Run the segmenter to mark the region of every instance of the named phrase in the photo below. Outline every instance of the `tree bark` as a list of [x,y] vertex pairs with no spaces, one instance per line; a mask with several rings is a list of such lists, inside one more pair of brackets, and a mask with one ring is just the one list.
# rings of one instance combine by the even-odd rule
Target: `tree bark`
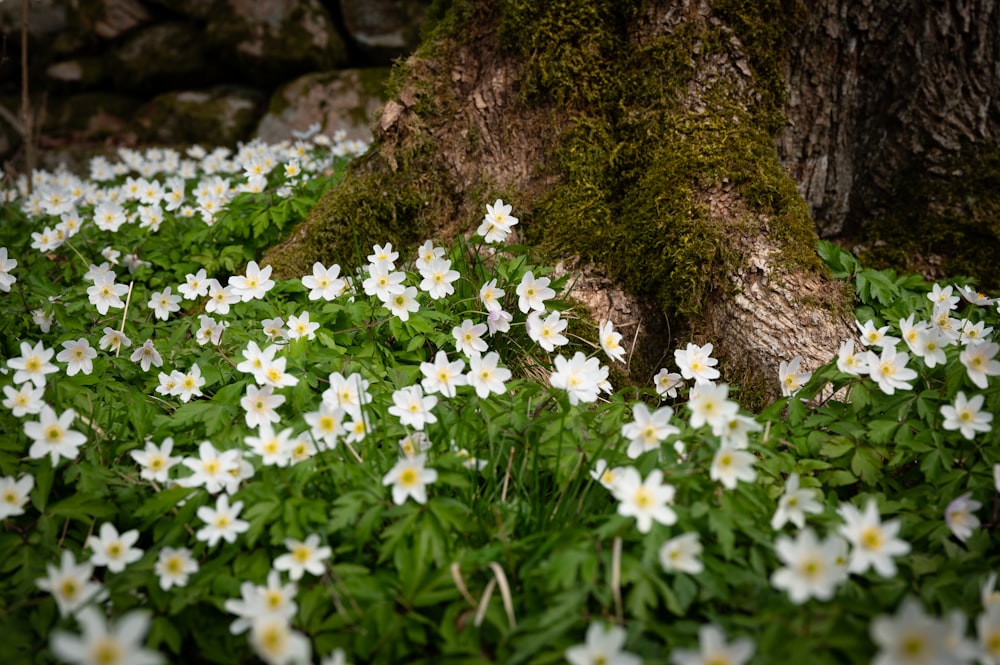
[[914,171],[944,182],[969,177],[962,168],[983,145],[996,148],[1000,118],[1000,5],[994,0],[952,0],[885,2],[870,0],[821,0],[810,4],[791,40],[786,72],[789,95],[786,110],[788,124],[778,137],[779,153],[812,210],[821,236],[857,235],[871,219],[885,215],[888,209],[914,194],[901,187],[900,176]]
[[[639,344],[632,378],[644,383],[682,341],[714,342],[723,357],[724,375],[769,397],[777,393],[776,369],[779,361],[802,356],[808,369],[828,361],[853,330],[850,294],[829,278],[813,252],[817,238],[807,201],[823,235],[837,235],[890,199],[891,183],[916,153],[928,163],[955,146],[995,139],[997,48],[976,16],[996,21],[996,6],[987,0],[964,0],[926,7],[914,0],[904,8],[875,6],[871,0],[830,0],[792,7],[792,0],[742,4],[737,0],[502,2],[456,0],[428,42],[397,71],[398,89],[375,127],[375,145],[291,238],[265,257],[283,274],[301,276],[313,260],[350,262],[355,239],[362,245],[389,240],[409,247],[430,236],[445,239],[472,232],[495,195],[512,202],[522,222],[522,239],[586,275],[579,296],[595,318],[630,324]],[[773,54],[789,82],[785,129],[774,127],[773,86],[764,79]],[[788,53],[771,53],[744,40],[785,20]],[[955,34],[967,41],[958,59],[944,67]],[[910,71],[913,61],[928,71]]]

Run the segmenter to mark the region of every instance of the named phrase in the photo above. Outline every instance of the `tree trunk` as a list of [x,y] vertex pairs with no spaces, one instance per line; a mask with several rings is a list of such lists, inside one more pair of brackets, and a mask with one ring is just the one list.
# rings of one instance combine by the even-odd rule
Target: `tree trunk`
[[867,221],[886,214],[886,209],[912,194],[900,188],[900,175],[915,171],[943,181],[969,176],[955,166],[966,163],[983,145],[996,147],[1000,117],[1000,5],[994,0],[969,0],[882,2],[850,0],[823,0],[812,3],[791,43],[787,71],[788,92],[787,125],[778,138],[779,152],[813,212],[821,236],[835,236],[860,230]]
[[[265,257],[285,276],[304,275],[314,260],[352,264],[356,246],[389,240],[402,247],[472,232],[495,197],[513,203],[523,237],[553,262],[560,258],[586,276],[576,294],[597,321],[608,317],[639,341],[631,368],[633,379],[644,384],[682,340],[713,341],[723,357],[724,376],[739,383],[750,403],[777,393],[777,362],[801,355],[809,369],[827,361],[853,329],[849,294],[828,278],[815,253],[816,233],[809,205],[824,235],[836,235],[872,211],[919,142],[928,156],[951,145],[988,137],[998,98],[979,90],[996,82],[998,58],[973,45],[986,42],[974,13],[996,18],[996,7],[987,0],[953,1],[951,14],[911,1],[906,9],[873,7],[871,0],[830,0],[807,6],[788,1],[696,0],[613,2],[598,0],[455,0],[442,12],[420,51],[396,69],[397,88],[375,127],[375,144],[287,241]],[[988,71],[908,72],[905,61],[886,69],[884,62],[911,52],[918,61],[939,63],[955,30],[973,40],[958,65],[981,63]],[[969,94],[950,97],[959,107],[926,107],[937,78]],[[901,20],[911,28],[897,45],[893,36]],[[933,38],[934,54],[925,52],[922,30]],[[897,125],[917,121],[922,127],[907,133]],[[889,75],[889,84],[879,88],[877,73]],[[937,28],[941,15],[955,20]]]

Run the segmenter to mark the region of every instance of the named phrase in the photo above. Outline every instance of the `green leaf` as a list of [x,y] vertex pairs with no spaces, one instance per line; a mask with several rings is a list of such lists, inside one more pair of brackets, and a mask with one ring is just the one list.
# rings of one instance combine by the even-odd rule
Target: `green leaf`
[[856,450],[851,462],[851,470],[863,480],[866,484],[873,485],[881,475],[882,465],[882,458],[874,449],[866,447],[859,447]]

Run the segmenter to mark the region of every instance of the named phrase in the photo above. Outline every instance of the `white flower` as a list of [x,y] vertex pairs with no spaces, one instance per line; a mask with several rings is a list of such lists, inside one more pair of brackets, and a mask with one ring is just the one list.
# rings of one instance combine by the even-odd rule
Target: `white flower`
[[11,409],[14,416],[19,418],[29,414],[39,414],[44,404],[44,388],[36,387],[32,382],[25,382],[18,387],[10,386],[2,386],[5,397],[2,403],[4,407]]
[[199,563],[192,558],[190,549],[165,547],[160,550],[154,568],[154,572],[159,579],[159,585],[165,592],[173,587],[183,587],[187,585],[190,575],[196,573],[199,569]]
[[385,262],[391,270],[395,267],[395,262],[399,257],[398,252],[395,252],[391,243],[386,243],[385,247],[378,245],[373,245],[373,254],[366,257],[369,263]]
[[178,377],[177,394],[182,402],[187,402],[193,397],[202,396],[201,387],[205,385],[206,380],[201,374],[200,367],[194,363],[188,372]]
[[840,561],[841,554],[846,548],[844,541],[837,536],[831,536],[820,542],[811,528],[805,528],[800,531],[794,540],[783,535],[778,537],[775,544],[775,550],[784,565],[772,574],[771,582],[774,587],[787,592],[791,601],[796,604],[801,604],[813,597],[822,600],[828,600],[834,596],[837,586],[847,579],[847,571]]
[[332,405],[338,405],[350,414],[360,414],[361,406],[371,401],[371,396],[367,391],[370,383],[356,372],[345,377],[340,372],[332,372],[328,378],[330,386],[322,395],[322,400]]
[[210,342],[216,345],[220,344],[222,335],[229,323],[225,322],[220,322],[209,316],[205,315],[199,315],[199,326],[195,336],[199,345],[204,345]]
[[868,373],[867,358],[867,352],[863,353],[855,353],[854,340],[850,339],[842,342],[838,352],[837,365],[838,370],[843,373],[857,376]]
[[869,320],[863,324],[856,320],[856,325],[860,332],[860,339],[862,344],[866,346],[876,346],[884,348],[888,346],[895,346],[901,339],[886,334],[889,330],[889,326],[885,326],[876,329],[873,321]]
[[620,626],[606,626],[597,622],[592,622],[588,628],[584,644],[576,645],[568,648],[564,654],[567,661],[572,665],[641,665],[642,661],[638,656],[623,650],[626,639],[626,630]]
[[314,439],[318,442],[322,441],[329,450],[336,447],[338,437],[344,433],[343,419],[345,414],[344,410],[337,404],[332,405],[324,400],[317,411],[304,414],[305,421],[311,428],[311,433]]
[[487,325],[489,334],[492,338],[497,332],[508,332],[510,329],[510,322],[514,319],[511,314],[501,309],[496,311],[490,311],[487,317]]
[[62,550],[59,568],[51,564],[46,564],[47,576],[36,580],[36,584],[39,588],[52,594],[63,617],[74,612],[86,603],[96,599],[103,594],[102,586],[90,579],[93,572],[93,564],[89,561],[81,564],[77,563],[73,554],[68,550]]
[[113,350],[117,353],[122,347],[126,348],[130,347],[132,343],[130,339],[121,332],[106,326],[103,330],[104,335],[99,341],[99,347],[103,350]]
[[86,436],[69,428],[76,416],[74,409],[68,409],[58,416],[50,405],[44,404],[41,409],[39,421],[29,421],[24,424],[24,430],[26,435],[33,440],[28,454],[31,459],[40,459],[50,454],[52,466],[56,466],[60,457],[64,457],[70,462],[77,456],[79,447],[86,442]]
[[713,367],[718,364],[718,360],[710,356],[714,348],[711,343],[701,346],[689,343],[684,350],[678,349],[674,351],[675,360],[684,379],[693,380],[699,384],[710,383],[719,378],[720,372]]
[[181,296],[173,295],[171,287],[167,286],[162,292],[153,292],[147,304],[148,308],[153,310],[156,317],[161,320],[167,320],[170,314],[180,310],[180,306]]
[[241,598],[225,600],[223,608],[238,617],[230,626],[230,631],[234,636],[246,632],[256,620],[270,616],[282,618],[287,621],[294,617],[298,608],[294,600],[298,587],[293,583],[282,585],[279,571],[273,569],[268,573],[266,586],[257,586],[250,582],[243,582],[240,586]]
[[412,457],[403,457],[384,475],[382,483],[386,486],[391,485],[394,504],[401,505],[411,496],[417,503],[424,504],[427,500],[426,485],[437,480],[438,475],[436,470],[425,467],[426,462],[425,455],[419,454]]
[[162,358],[153,343],[152,339],[147,339],[143,344],[135,349],[130,357],[131,361],[139,363],[143,371],[149,371],[150,366],[161,367],[163,363]]
[[404,292],[403,282],[405,278],[405,274],[401,272],[392,272],[393,266],[384,260],[367,265],[369,277],[362,282],[362,287],[367,295],[373,295],[383,302],[387,302],[392,295]]
[[506,392],[506,383],[512,376],[511,371],[503,367],[498,367],[499,355],[495,352],[490,352],[484,355],[478,354],[471,354],[469,362],[469,371],[466,377],[468,385],[472,386],[481,399],[487,398],[491,393],[502,394]]
[[553,352],[556,346],[562,346],[568,344],[568,338],[561,334],[568,327],[568,322],[560,318],[559,312],[555,311],[550,313],[545,319],[541,319],[541,313],[532,311],[528,316],[526,322],[527,331],[530,338],[548,352]]
[[255,380],[260,384],[274,388],[288,387],[296,385],[299,379],[291,375],[286,372],[286,358],[274,358],[264,364],[260,371],[254,375]]
[[220,315],[224,315],[228,314],[232,305],[241,300],[240,295],[230,286],[222,286],[216,279],[211,279],[207,281],[208,285],[208,300],[205,305],[205,311],[209,313],[216,313]]
[[141,559],[143,554],[142,550],[132,546],[137,542],[139,535],[137,530],[133,529],[120,534],[114,525],[104,522],[99,529],[99,536],[90,536],[86,544],[94,551],[90,561],[96,566],[106,566],[109,572],[118,573],[123,571],[128,564],[133,563]]
[[935,283],[930,293],[927,294],[928,299],[933,303],[935,307],[940,306],[944,306],[951,310],[956,307],[960,300],[959,296],[953,296],[953,286],[947,285],[942,289],[939,284]]
[[991,306],[996,300],[989,297],[983,293],[976,290],[970,285],[968,286],[958,287],[959,294],[969,303],[980,306]]
[[284,328],[284,320],[280,317],[276,317],[271,319],[263,319],[261,323],[263,330],[269,341],[274,341],[280,339],[284,339],[287,337],[287,333]]
[[331,557],[332,551],[330,547],[320,545],[320,537],[316,534],[310,534],[303,542],[287,537],[285,544],[289,552],[278,557],[273,563],[273,569],[280,571],[287,571],[291,580],[296,581],[302,578],[306,572],[318,576],[322,575],[325,569],[324,562]]
[[787,522],[791,522],[799,529],[803,528],[805,524],[806,514],[821,514],[823,509],[822,504],[817,500],[818,490],[811,488],[799,488],[799,474],[793,473],[787,477],[784,493],[779,500],[777,509],[772,519],[771,524],[772,529],[777,530],[781,529]]
[[435,247],[431,240],[426,240],[418,249],[418,256],[414,266],[419,270],[427,268],[434,259],[444,257],[445,253],[445,249],[441,247]]
[[463,373],[466,363],[460,359],[453,362],[449,362],[445,351],[439,350],[436,355],[433,363],[421,362],[420,369],[424,376],[420,383],[428,393],[439,392],[446,397],[456,397],[456,387],[467,385],[467,378]]
[[502,310],[502,304],[501,302],[505,295],[505,292],[497,287],[497,280],[495,278],[484,284],[480,289],[479,296],[487,312],[495,312]]
[[881,357],[872,351],[868,351],[867,362],[871,378],[877,382],[881,391],[889,395],[893,395],[896,389],[905,390],[913,389],[909,382],[917,378],[917,372],[905,366],[909,355],[905,352],[897,352],[895,345],[888,345],[883,347]]
[[586,358],[583,353],[578,351],[570,361],[560,354],[554,360],[555,370],[550,376],[550,383],[553,387],[567,391],[571,406],[582,402],[596,402],[601,387],[601,383],[607,379],[608,369],[600,364],[596,358]]
[[900,528],[900,520],[892,520],[882,523],[876,502],[869,498],[863,514],[853,504],[843,503],[837,511],[845,522],[838,531],[851,543],[852,547],[849,564],[849,571],[853,573],[863,573],[872,567],[882,577],[895,577],[896,567],[893,557],[908,554],[911,548],[908,542],[896,538]]
[[780,362],[778,374],[783,396],[791,396],[798,392],[802,387],[812,376],[812,372],[800,372],[801,357],[796,356],[793,360],[787,363],[783,361]]
[[991,603],[977,619],[976,624],[980,655],[979,664],[984,665],[1000,665],[1000,605]]
[[535,278],[532,271],[528,271],[523,276],[516,290],[519,300],[518,305],[521,312],[527,314],[531,309],[543,313],[545,309],[544,301],[555,297],[555,291],[549,287],[550,281],[548,277]]
[[720,437],[720,441],[723,446],[738,449],[745,449],[749,447],[749,433],[761,431],[763,427],[752,417],[733,412],[728,414],[724,420],[720,419],[711,425],[714,434]]
[[617,512],[624,517],[635,517],[639,533],[648,533],[652,526],[653,521],[670,526],[678,520],[676,514],[667,504],[672,503],[675,493],[674,486],[662,482],[663,472],[656,468],[643,480],[638,470],[633,467],[627,467],[622,470],[620,477],[612,486],[611,491],[619,502]]
[[445,297],[454,293],[453,282],[460,278],[460,273],[451,269],[451,261],[443,258],[434,258],[426,268],[419,271],[423,279],[419,285],[420,289],[428,293],[432,299],[436,300]]
[[745,637],[734,640],[731,644],[727,644],[725,635],[719,627],[713,624],[702,625],[699,631],[699,650],[681,649],[673,651],[670,656],[671,662],[675,665],[744,665],[752,656],[755,650],[755,644],[753,640]]
[[513,226],[517,224],[519,220],[509,214],[513,207],[509,204],[504,204],[500,198],[491,206],[487,203],[487,212],[476,233],[484,237],[486,243],[503,242],[511,231]]
[[870,624],[870,633],[879,650],[871,665],[933,665],[953,663],[947,648],[947,627],[941,622],[926,615],[918,600],[908,597],[903,602],[894,618],[883,615],[875,617]]
[[287,324],[288,328],[287,334],[290,339],[297,339],[303,337],[309,340],[313,340],[316,336],[315,332],[319,327],[319,323],[310,321],[310,315],[308,311],[304,311],[300,316],[293,315],[289,316]]
[[113,272],[109,277],[101,275],[95,277],[93,285],[87,288],[88,298],[91,303],[95,305],[98,311],[102,316],[107,314],[109,308],[124,309],[124,302],[120,298],[128,293],[129,287],[124,284],[115,284]]
[[756,478],[756,472],[753,467],[757,459],[753,454],[747,451],[722,446],[715,452],[710,470],[710,479],[719,481],[728,489],[735,489],[738,481],[753,482]]
[[993,332],[993,327],[986,327],[984,321],[980,321],[975,323],[970,320],[965,320],[960,337],[960,343],[966,345],[972,342],[988,340],[988,336]]
[[431,411],[437,403],[438,399],[435,395],[424,396],[422,387],[418,384],[394,391],[392,397],[394,405],[388,408],[388,413],[399,418],[402,425],[412,427],[418,430],[423,430],[425,425],[437,422],[437,418]]
[[714,429],[722,429],[731,417],[737,413],[739,407],[737,403],[727,399],[728,395],[728,384],[716,384],[703,383],[694,385],[689,396],[688,407],[691,412],[690,425],[695,429],[707,424]]
[[947,430],[959,430],[965,439],[972,440],[977,432],[989,432],[991,428],[992,414],[981,410],[984,400],[984,395],[974,395],[971,399],[967,399],[963,391],[958,391],[953,405],[942,405],[939,410],[944,419],[942,426]]
[[333,651],[329,657],[321,659],[320,665],[351,665],[346,661],[346,656],[343,650],[338,648]]
[[53,631],[50,641],[52,651],[56,657],[65,662],[81,665],[160,665],[165,659],[159,654],[144,648],[143,644],[150,625],[150,615],[144,611],[131,611],[120,618],[116,623],[109,625],[97,607],[85,607],[76,616],[83,633],[79,636],[60,630]]
[[917,333],[916,341],[912,348],[914,355],[921,357],[928,368],[933,368],[939,365],[943,365],[948,361],[944,349],[951,344],[952,340],[939,330],[935,328],[928,328]]
[[932,327],[928,321],[920,321],[914,322],[915,314],[911,313],[909,317],[899,320],[899,325],[903,340],[912,352],[918,355],[917,347],[919,340],[920,333],[927,331]]
[[208,506],[203,506],[198,509],[196,514],[206,525],[194,534],[198,540],[207,542],[208,547],[213,547],[222,539],[229,543],[234,543],[239,533],[243,533],[249,529],[249,523],[237,518],[243,506],[243,501],[238,501],[230,506],[228,494],[221,494],[218,498],[214,509]]
[[669,423],[670,419],[673,415],[673,409],[668,406],[662,407],[651,413],[646,405],[641,402],[637,402],[632,409],[634,420],[622,426],[621,431],[623,435],[631,441],[626,453],[630,459],[635,459],[646,452],[659,449],[661,443],[671,436],[677,436],[680,432],[679,428]]
[[202,297],[207,297],[210,285],[205,269],[199,269],[197,273],[191,274],[187,274],[185,278],[185,284],[179,286],[178,290],[185,299],[193,300]]
[[703,549],[697,532],[689,532],[668,540],[661,545],[659,552],[659,560],[665,571],[670,572],[678,571],[694,575],[699,574],[703,571],[704,567],[700,559]]
[[15,370],[12,380],[17,385],[30,381],[38,388],[44,388],[47,382],[46,375],[59,371],[58,367],[50,362],[55,353],[54,349],[46,348],[44,344],[39,341],[33,346],[26,342],[20,342],[21,356],[8,358],[7,364],[9,368]]
[[481,336],[488,330],[486,324],[474,324],[470,319],[466,319],[458,326],[452,328],[452,335],[456,343],[456,350],[470,356],[476,353],[484,353],[488,351],[488,346]]
[[265,385],[259,388],[253,385],[248,385],[244,396],[240,401],[242,408],[246,411],[245,420],[248,427],[257,428],[263,423],[276,423],[281,420],[275,409],[284,403],[286,399],[284,395],[274,394],[274,387],[270,385]]
[[266,466],[287,467],[291,462],[291,450],[293,445],[291,441],[292,429],[288,427],[276,433],[270,422],[265,421],[260,424],[257,436],[246,436],[244,440],[251,452],[261,457],[261,463]]
[[228,285],[232,292],[244,302],[263,298],[266,294],[276,283],[269,278],[273,268],[269,265],[262,268],[256,262],[252,260],[247,264],[245,276],[237,275],[229,277]]
[[613,490],[615,484],[620,477],[623,470],[622,467],[611,468],[604,459],[598,459],[590,474],[593,479],[598,481],[603,487],[609,490]]
[[1000,375],[1000,362],[995,359],[1000,346],[992,342],[981,341],[968,344],[960,354],[959,359],[966,368],[969,379],[979,388],[984,389],[988,388],[988,377]]
[[182,479],[178,481],[181,486],[188,487],[197,487],[204,486],[207,492],[214,495],[224,490],[235,492],[240,480],[236,475],[239,469],[240,461],[239,451],[235,450],[218,451],[209,441],[203,441],[199,446],[199,458],[183,458],[182,464],[193,471],[193,475]]
[[11,287],[18,279],[9,273],[18,265],[18,261],[8,257],[8,251],[6,247],[0,247],[0,291],[9,292]]
[[62,342],[63,350],[56,355],[56,361],[68,363],[66,370],[67,376],[72,376],[78,373],[89,375],[93,370],[93,359],[97,357],[97,352],[84,336],[76,340],[69,340]]
[[26,474],[17,480],[12,476],[6,476],[0,477],[0,520],[24,514],[24,508],[29,499],[29,495],[34,486],[34,476]]
[[683,381],[681,375],[676,373],[672,373],[666,368],[661,368],[654,378],[654,386],[657,393],[662,400],[668,397],[677,398],[677,389],[683,385]]
[[250,643],[257,655],[268,665],[299,665],[309,663],[311,656],[311,643],[306,636],[292,629],[288,619],[272,615],[268,615],[254,620],[251,627]]
[[945,511],[945,522],[955,537],[964,542],[972,535],[973,530],[980,526],[980,522],[973,512],[982,507],[981,503],[972,499],[972,493],[968,492],[956,498],[950,502]]
[[622,337],[621,333],[615,332],[611,321],[605,321],[599,327],[599,339],[602,348],[611,360],[616,360],[620,362],[624,362],[625,349],[620,344]]
[[417,312],[420,306],[416,299],[417,293],[416,287],[408,286],[401,293],[391,294],[388,299],[384,304],[391,313],[402,321],[408,321],[410,313]]

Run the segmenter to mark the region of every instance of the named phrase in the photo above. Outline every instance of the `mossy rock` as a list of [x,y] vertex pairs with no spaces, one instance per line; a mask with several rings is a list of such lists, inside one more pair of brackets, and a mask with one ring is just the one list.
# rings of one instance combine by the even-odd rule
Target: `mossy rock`
[[211,83],[218,77],[210,62],[203,38],[196,26],[180,22],[168,22],[153,25],[135,32],[122,44],[115,49],[113,56],[115,85],[117,89],[133,92],[156,92],[180,86],[199,86]]
[[174,145],[196,143],[233,146],[240,141],[248,139],[259,113],[263,99],[259,92],[251,90],[220,89],[174,92],[157,96],[143,107],[137,120],[143,140]]
[[307,74],[279,88],[271,97],[267,111],[254,134],[266,141],[275,142],[289,137],[292,130],[304,130],[313,123],[319,123],[323,132],[329,135],[339,129],[346,130],[348,138],[369,140],[371,136],[370,126],[377,112],[386,103],[385,84],[389,75],[389,68],[339,70]]
[[328,12],[318,0],[302,0],[292,3],[269,0],[226,0],[213,6],[203,36],[224,65],[240,73],[243,79],[263,87],[271,87],[308,72],[334,69],[346,64],[346,48]]

